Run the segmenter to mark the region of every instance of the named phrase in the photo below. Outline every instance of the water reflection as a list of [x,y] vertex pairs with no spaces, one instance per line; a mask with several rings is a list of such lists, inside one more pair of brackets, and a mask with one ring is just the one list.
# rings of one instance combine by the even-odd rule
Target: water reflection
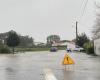
[[[96,57],[91,58],[89,55],[83,54],[70,54],[75,60],[75,65],[72,65],[68,67],[66,67],[66,70],[62,70],[63,67],[61,63],[63,56],[65,52],[58,52],[54,54],[53,54],[49,52],[36,52],[32,53],[34,52],[29,53],[29,52],[26,54],[13,54],[15,55],[11,54],[3,55],[0,54],[0,80],[46,80],[44,79],[43,79],[43,75],[40,74],[44,72],[42,70],[46,67],[51,68],[54,73],[56,76],[58,80],[100,80],[100,58],[98,57],[94,58]],[[56,69],[60,69],[61,70],[56,70]]]
[[39,80],[39,77],[37,77],[40,73],[41,71],[40,70],[36,71],[36,70],[38,67],[39,66],[33,63],[34,56],[31,55],[33,54],[25,54],[27,55],[23,54],[16,54],[12,55],[14,54],[10,54],[8,55],[4,55],[0,56],[1,57],[0,60],[0,80],[30,80],[28,79],[33,80],[34,79],[35,80]]

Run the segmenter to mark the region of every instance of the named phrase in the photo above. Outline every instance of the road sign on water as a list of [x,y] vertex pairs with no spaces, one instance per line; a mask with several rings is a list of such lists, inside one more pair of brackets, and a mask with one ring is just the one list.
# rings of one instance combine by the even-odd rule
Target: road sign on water
[[69,55],[65,54],[62,64],[65,65],[71,65],[76,63],[74,61]]

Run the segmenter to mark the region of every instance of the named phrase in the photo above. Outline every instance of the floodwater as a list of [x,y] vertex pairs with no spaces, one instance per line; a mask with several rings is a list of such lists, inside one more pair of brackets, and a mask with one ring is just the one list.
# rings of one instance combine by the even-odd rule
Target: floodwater
[[66,51],[51,52],[47,51],[44,51],[40,52],[29,52],[14,54],[15,55],[11,54],[0,54],[0,80],[45,80],[45,78],[44,69],[47,68],[51,69],[57,79],[58,80],[100,80],[100,56],[93,56],[87,55],[84,53],[69,53],[69,54],[73,59],[75,61],[75,65],[70,65],[66,66],[66,70],[65,71],[65,66],[62,65],[62,61],[64,56],[66,52]]

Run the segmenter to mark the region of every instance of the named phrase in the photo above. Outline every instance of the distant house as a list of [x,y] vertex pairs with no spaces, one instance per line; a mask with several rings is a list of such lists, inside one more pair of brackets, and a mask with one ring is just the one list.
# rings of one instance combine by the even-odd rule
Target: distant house
[[41,42],[34,42],[34,45],[37,46],[46,46],[46,44]]
[[64,41],[57,42],[52,44],[52,46],[66,46],[66,48],[69,48],[73,50],[75,47],[75,42],[66,40],[62,40]]
[[95,40],[94,41],[94,48],[95,54],[100,55],[100,38]]

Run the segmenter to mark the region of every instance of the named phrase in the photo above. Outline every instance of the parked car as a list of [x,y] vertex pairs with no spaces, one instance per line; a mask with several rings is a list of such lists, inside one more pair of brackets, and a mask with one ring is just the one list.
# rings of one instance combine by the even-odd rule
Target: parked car
[[76,47],[74,50],[74,51],[78,51],[79,52],[84,51],[84,48],[80,47]]
[[50,50],[52,52],[56,52],[58,50],[57,47],[51,47]]

